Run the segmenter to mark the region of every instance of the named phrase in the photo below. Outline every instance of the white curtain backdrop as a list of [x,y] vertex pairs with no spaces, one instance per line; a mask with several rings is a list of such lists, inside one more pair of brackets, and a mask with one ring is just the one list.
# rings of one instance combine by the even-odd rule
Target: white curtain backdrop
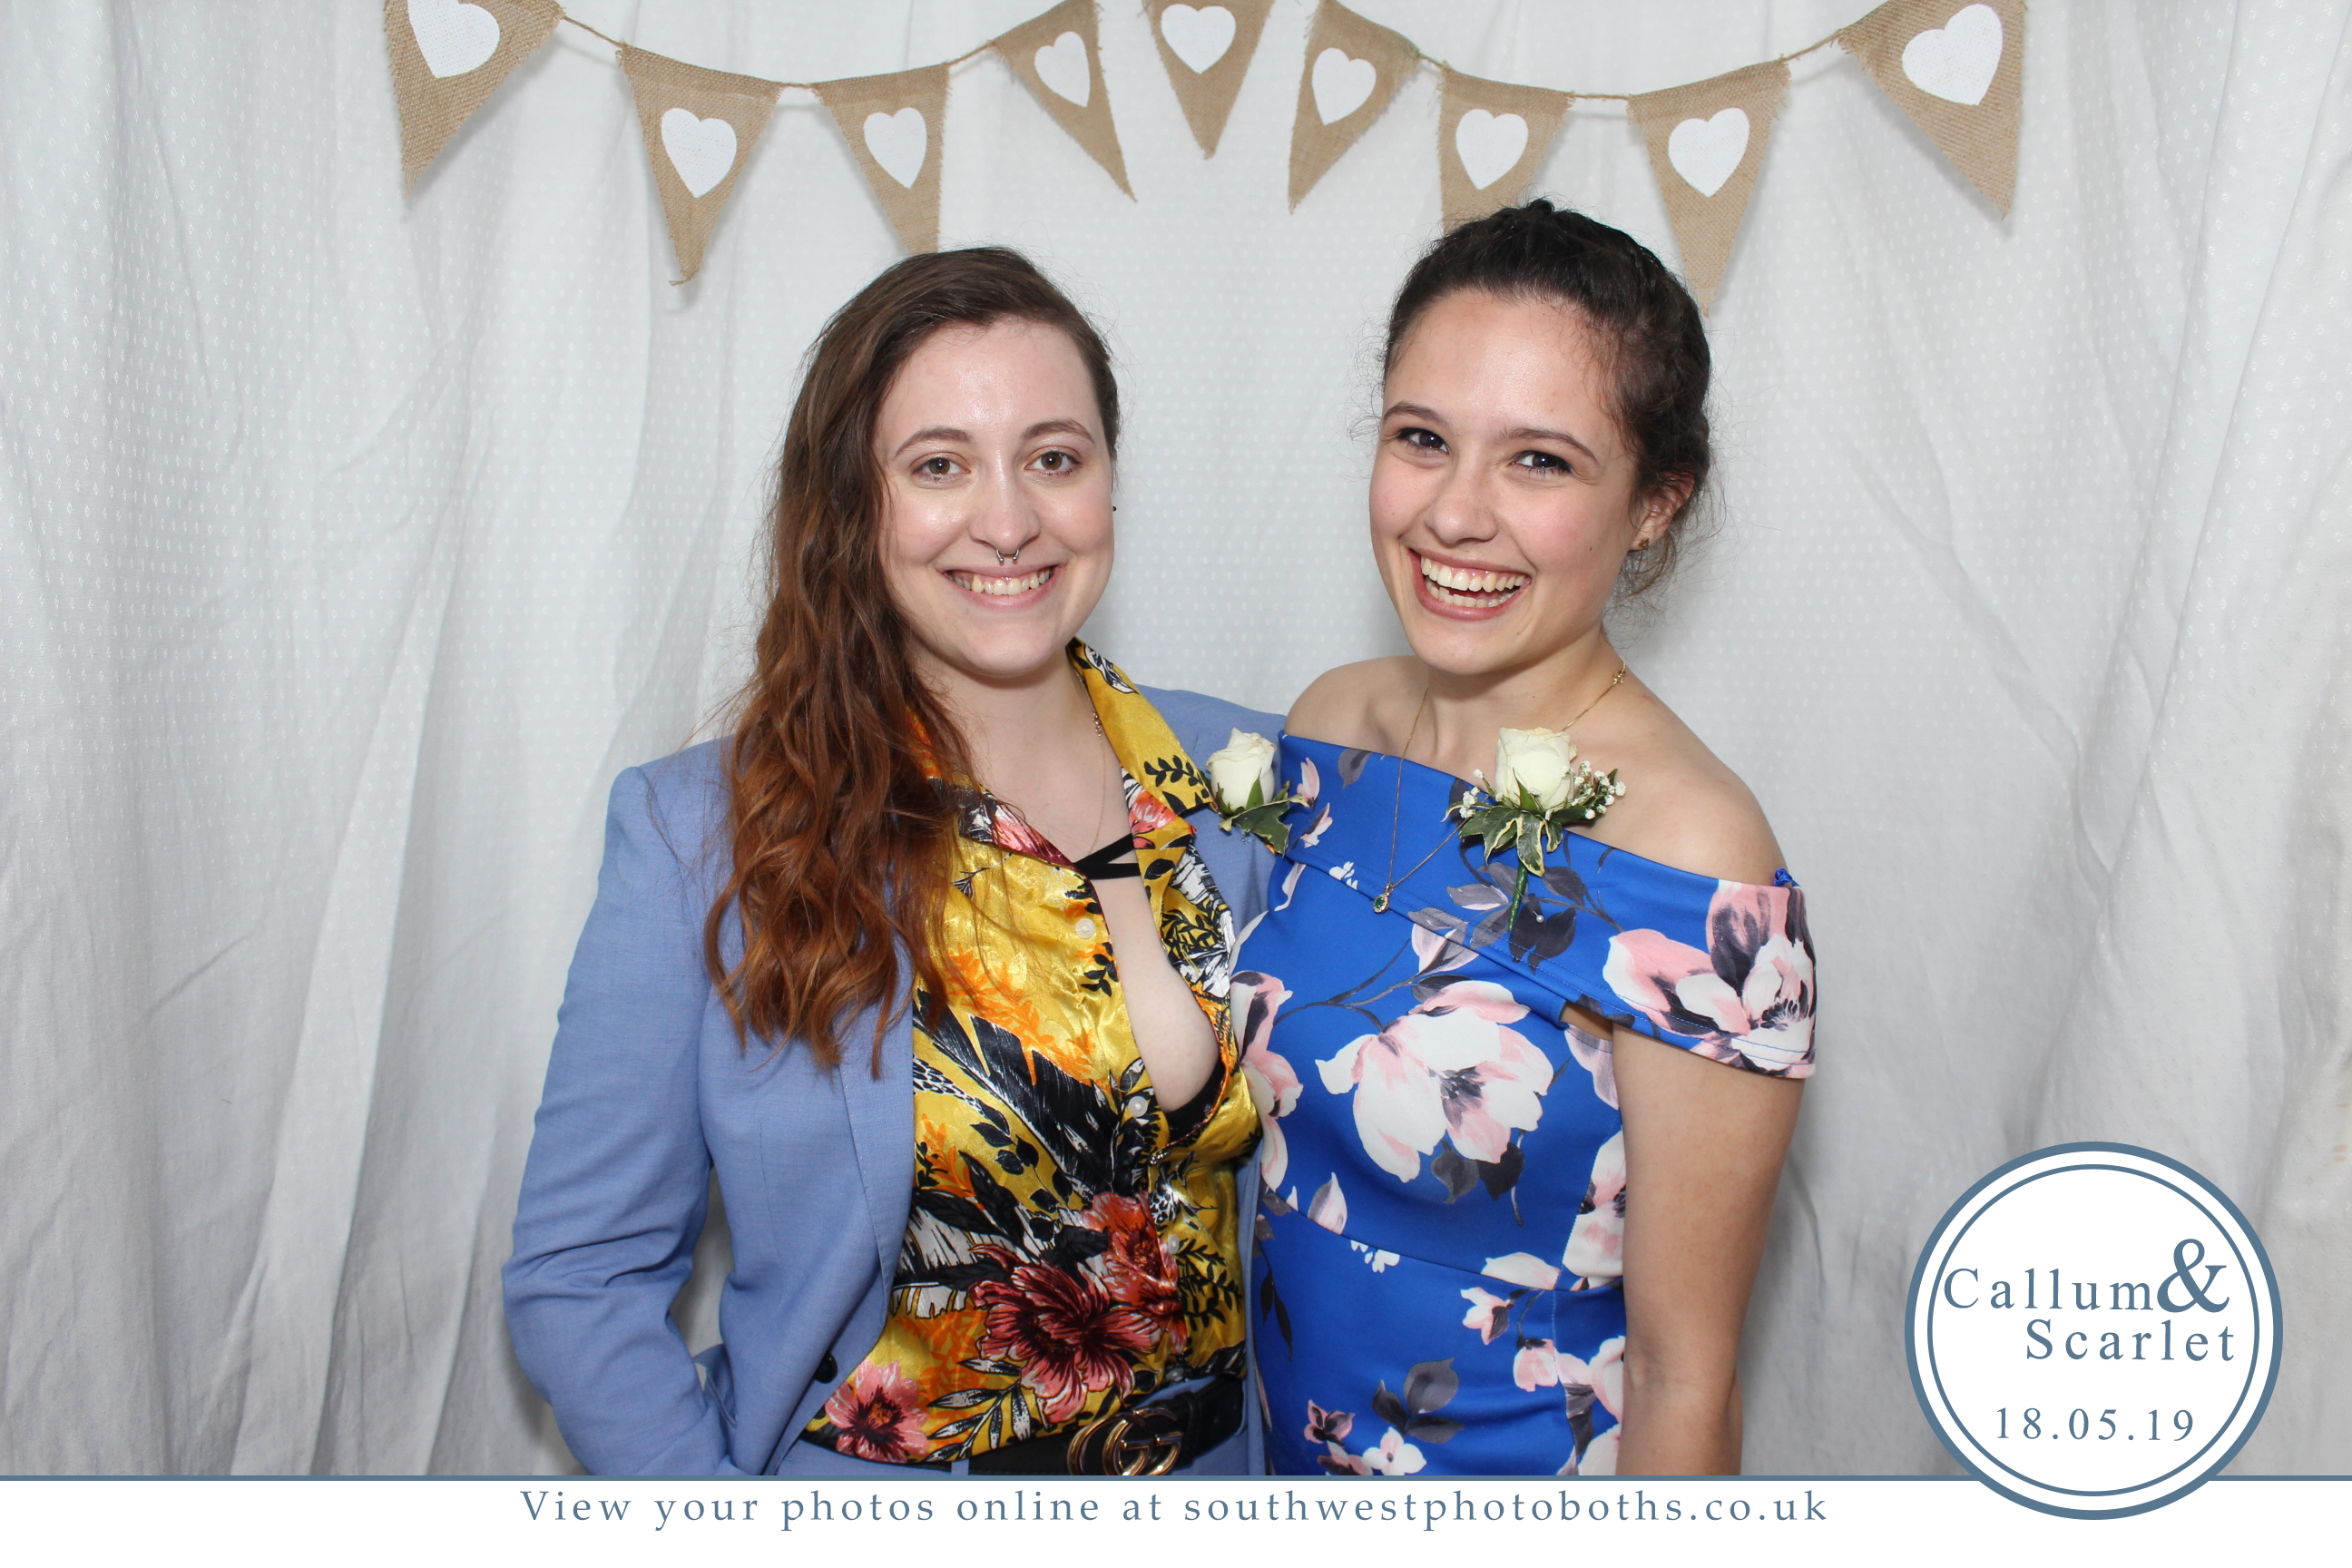
[[[760,492],[803,352],[821,320],[898,252],[828,117],[787,94],[693,285],[678,289],[635,118],[609,50],[569,28],[515,75],[404,201],[377,0],[17,4],[0,10],[0,1472],[534,1471],[570,1461],[507,1350],[497,1283],[565,963],[593,889],[605,786],[617,769],[686,743],[741,668]],[[2035,0],[2014,216],[2001,221],[1846,57],[1801,62],[1714,320],[1723,477],[1717,536],[1627,644],[1636,667],[1756,788],[1811,899],[1823,979],[1820,1052],[1747,1343],[1748,1467],[1783,1474],[1949,1471],[1908,1386],[1900,1309],[1916,1251],[1948,1203],[2003,1159],[2071,1138],[2142,1142],[2203,1170],[2246,1209],[2283,1275],[2286,1368],[2242,1471],[2352,1471],[2352,0]],[[1138,199],[1128,201],[992,58],[957,71],[945,133],[945,241],[1025,247],[1106,323],[1132,405],[1115,584],[1088,635],[1140,677],[1280,708],[1321,668],[1394,646],[1361,531],[1371,348],[1389,292],[1436,227],[1435,78],[1421,77],[1293,215],[1283,193],[1308,0],[1280,0],[1217,158],[1199,157],[1131,0],[1105,0],[1102,62]],[[1811,43],[1870,0],[1353,0],[1358,9],[1481,76],[1622,92],[1689,81]],[[656,50],[729,70],[808,80],[890,70],[958,55],[1045,0],[577,0],[582,17]],[[1616,106],[1575,111],[1538,186],[1675,254],[1644,156]]]

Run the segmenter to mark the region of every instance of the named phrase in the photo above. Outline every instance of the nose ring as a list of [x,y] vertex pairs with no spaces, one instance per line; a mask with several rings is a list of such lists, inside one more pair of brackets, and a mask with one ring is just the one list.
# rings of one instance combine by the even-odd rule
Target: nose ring
[[1003,565],[1009,563],[1017,563],[1021,552],[1018,547],[1009,553],[1002,550],[992,547],[994,551],[997,563]]

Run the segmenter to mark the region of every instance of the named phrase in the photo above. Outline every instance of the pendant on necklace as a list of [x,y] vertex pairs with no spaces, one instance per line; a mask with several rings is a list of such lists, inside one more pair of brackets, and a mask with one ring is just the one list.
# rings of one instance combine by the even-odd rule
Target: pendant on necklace
[[1388,910],[1390,902],[1390,892],[1384,889],[1371,900],[1371,908],[1375,913],[1384,913]]

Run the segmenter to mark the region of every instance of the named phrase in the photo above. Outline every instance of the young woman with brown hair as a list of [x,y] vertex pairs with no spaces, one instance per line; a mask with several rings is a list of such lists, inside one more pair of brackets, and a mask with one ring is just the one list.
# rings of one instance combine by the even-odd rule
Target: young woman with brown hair
[[1743,1440],[1736,1356],[1811,1047],[1814,967],[1803,900],[1749,791],[1627,666],[1604,621],[1612,598],[1655,584],[1709,471],[1709,350],[1696,304],[1654,255],[1622,232],[1539,200],[1465,224],[1435,244],[1409,274],[1391,313],[1370,540],[1412,654],[1329,670],[1291,709],[1282,774],[1303,800],[1269,914],[1251,937],[1233,1002],[1245,1021],[1245,1068],[1268,1111],[1255,1272],[1270,1458],[1277,1471],[1344,1474],[1685,1473],[1738,1470]]
[[[1102,342],[1080,311],[1017,254],[983,248],[909,258],[840,310],[818,340],[786,431],[771,531],[770,605],[731,735],[619,776],[597,898],[574,958],[520,1203],[506,1301],[516,1352],[580,1460],[597,1472],[803,1474],[1242,1470],[1243,1258],[1234,1181],[1257,1133],[1225,1005],[1235,927],[1261,908],[1267,862],[1253,838],[1216,831],[1212,788],[1192,758],[1270,718],[1187,693],[1145,693],[1076,637],[1109,574],[1118,395]],[[730,1213],[735,1263],[719,1300],[723,1343],[691,1359],[668,1310],[689,1269],[714,1171]]]

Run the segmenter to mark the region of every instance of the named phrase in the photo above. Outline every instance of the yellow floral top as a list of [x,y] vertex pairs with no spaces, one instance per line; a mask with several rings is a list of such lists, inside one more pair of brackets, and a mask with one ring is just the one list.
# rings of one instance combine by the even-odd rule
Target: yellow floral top
[[1166,953],[1216,1028],[1222,1064],[1194,1107],[1161,1107],[1139,1055],[1093,882],[1005,804],[976,791],[966,797],[943,944],[945,994],[917,994],[913,1038],[917,1162],[909,1221],[894,1280],[891,1314],[875,1347],[837,1389],[803,1436],[856,1458],[936,1463],[1076,1428],[1104,1411],[1202,1375],[1241,1373],[1245,1316],[1238,1258],[1235,1171],[1258,1137],[1226,1005],[1234,942],[1232,918],[1198,854],[1185,814],[1213,802],[1213,790],[1153,707],[1115,667],[1075,640],[1069,651],[1123,771],[1137,863]]

